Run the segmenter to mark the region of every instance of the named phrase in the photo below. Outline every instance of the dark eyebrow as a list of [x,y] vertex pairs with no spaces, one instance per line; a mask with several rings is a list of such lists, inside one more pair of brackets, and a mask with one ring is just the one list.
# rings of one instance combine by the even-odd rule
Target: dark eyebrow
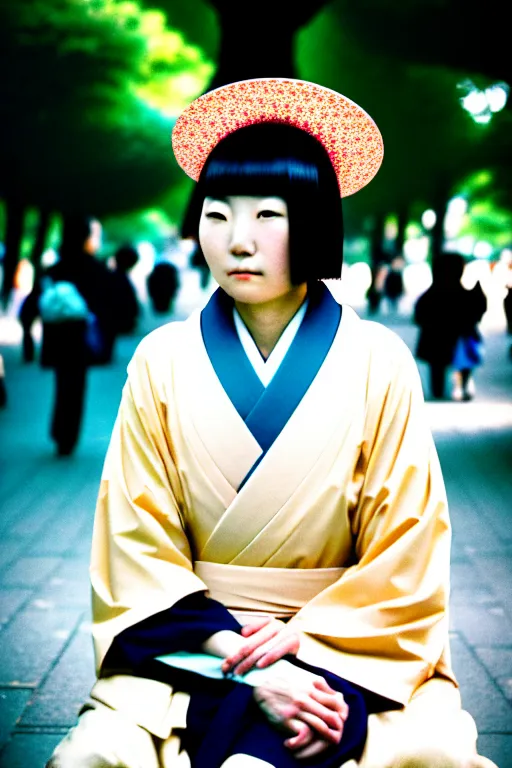
[[207,195],[208,198],[214,201],[219,201],[227,204],[227,197],[225,196],[217,196]]

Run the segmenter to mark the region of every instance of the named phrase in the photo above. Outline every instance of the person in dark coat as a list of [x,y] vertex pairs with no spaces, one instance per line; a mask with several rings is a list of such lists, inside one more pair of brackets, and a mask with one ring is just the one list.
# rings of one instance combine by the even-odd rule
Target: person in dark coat
[[135,331],[140,314],[140,307],[135,288],[129,276],[130,270],[137,264],[139,257],[137,250],[132,245],[122,245],[116,252],[114,256],[115,266],[112,272],[113,289],[112,298],[114,305],[113,309],[115,334],[120,335],[130,334]]
[[5,367],[3,357],[0,353],[0,408],[4,408],[7,404],[7,390],[5,380]]
[[147,278],[147,288],[153,310],[157,314],[165,314],[171,312],[180,286],[179,272],[177,267],[170,262],[163,261],[156,264]]
[[400,300],[404,294],[404,286],[403,273],[404,263],[401,256],[397,256],[392,259],[384,281],[384,294],[387,300],[389,309],[395,313],[398,309]]
[[460,284],[464,268],[464,258],[460,254],[451,252],[438,254],[433,261],[433,282],[426,292],[421,295],[415,304],[414,315],[414,322],[420,329],[416,353],[417,358],[428,363],[430,370],[430,387],[433,398],[442,400],[445,396],[445,385],[447,369],[454,367],[457,375],[453,395],[455,399],[471,399],[474,393],[474,386],[471,376],[473,368],[481,362],[479,347],[483,341],[477,326],[487,308],[487,300],[479,282],[471,291],[466,289]]
[[[506,332],[512,342],[512,258],[508,263],[507,270],[507,277],[505,287],[505,291],[506,291],[503,302],[503,306],[506,322]],[[512,344],[511,342],[509,349],[509,357],[512,361]]]
[[366,296],[368,303],[368,311],[370,315],[376,315],[380,308],[382,299],[384,295],[384,285],[388,270],[388,258],[381,246],[375,245],[372,250],[371,259],[371,283],[368,289]]
[[[110,271],[93,255],[99,246],[94,231],[101,225],[94,220],[78,216],[64,218],[63,230],[58,262],[44,272],[21,307],[20,318],[25,329],[29,329],[36,317],[41,315],[43,322],[43,332],[40,359],[41,366],[55,370],[55,391],[50,435],[56,444],[58,455],[63,456],[72,454],[78,440],[82,422],[87,370],[90,365],[104,364],[110,361],[114,337],[111,304],[113,286]],[[55,300],[67,296],[68,304],[64,299],[59,309]]]

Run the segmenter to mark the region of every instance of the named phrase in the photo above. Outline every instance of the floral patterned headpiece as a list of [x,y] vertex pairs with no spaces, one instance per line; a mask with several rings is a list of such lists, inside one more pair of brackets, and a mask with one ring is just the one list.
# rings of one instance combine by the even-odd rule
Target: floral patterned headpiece
[[205,93],[187,106],[176,122],[172,135],[172,145],[178,163],[189,176],[197,181],[207,157],[220,140],[242,127],[265,122],[286,123],[306,131],[321,142],[327,151],[337,176],[341,196],[346,197],[353,194],[369,183],[378,171],[383,159],[383,141],[379,130],[370,116],[354,102],[339,93],[314,83],[293,79],[263,78],[236,82]]

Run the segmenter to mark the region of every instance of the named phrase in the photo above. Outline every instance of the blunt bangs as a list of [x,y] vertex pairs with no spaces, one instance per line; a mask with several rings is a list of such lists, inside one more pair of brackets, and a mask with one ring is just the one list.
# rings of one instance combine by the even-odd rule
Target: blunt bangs
[[218,159],[212,158],[205,170],[204,179],[205,196],[247,195],[256,196],[289,196],[296,185],[305,184],[318,185],[318,170],[315,166],[293,158],[279,158],[267,160],[260,160]]
[[316,280],[340,278],[343,258],[343,230],[342,205],[336,176],[326,150],[316,139],[300,129],[281,123],[263,123],[245,127],[224,138],[212,151],[204,166],[194,191],[188,218],[194,220],[196,239],[204,197],[223,197],[240,195],[281,197],[287,202],[290,234],[290,266],[292,283],[296,285]]

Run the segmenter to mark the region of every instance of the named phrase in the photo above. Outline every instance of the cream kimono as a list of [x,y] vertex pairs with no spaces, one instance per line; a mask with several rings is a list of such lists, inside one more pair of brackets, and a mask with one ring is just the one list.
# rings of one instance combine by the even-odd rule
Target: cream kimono
[[[266,425],[285,410],[282,379],[265,410],[248,403],[256,428],[240,415],[222,382],[236,361],[222,358],[222,327],[207,326],[217,339],[218,360],[206,344],[205,311],[157,329],[141,342],[131,362],[119,412],[106,459],[95,520],[91,573],[93,589],[94,636],[98,668],[116,634],[202,589],[229,608],[242,623],[260,612],[289,617],[301,636],[299,658],[406,706],[424,682],[434,677],[455,694],[456,684],[449,664],[447,607],[449,583],[450,527],[442,475],[424,409],[421,385],[415,361],[403,342],[381,324],[360,320],[350,306],[344,306],[324,355],[303,385],[304,393],[276,436],[265,442]],[[119,677],[116,688],[110,680],[99,680],[95,695],[115,708],[124,708],[140,725],[162,738],[184,723],[187,697],[158,682]],[[315,346],[310,336],[301,359]],[[324,300],[340,309],[326,289]],[[236,379],[244,381],[245,372],[236,367]],[[296,378],[292,365],[286,375]]]

